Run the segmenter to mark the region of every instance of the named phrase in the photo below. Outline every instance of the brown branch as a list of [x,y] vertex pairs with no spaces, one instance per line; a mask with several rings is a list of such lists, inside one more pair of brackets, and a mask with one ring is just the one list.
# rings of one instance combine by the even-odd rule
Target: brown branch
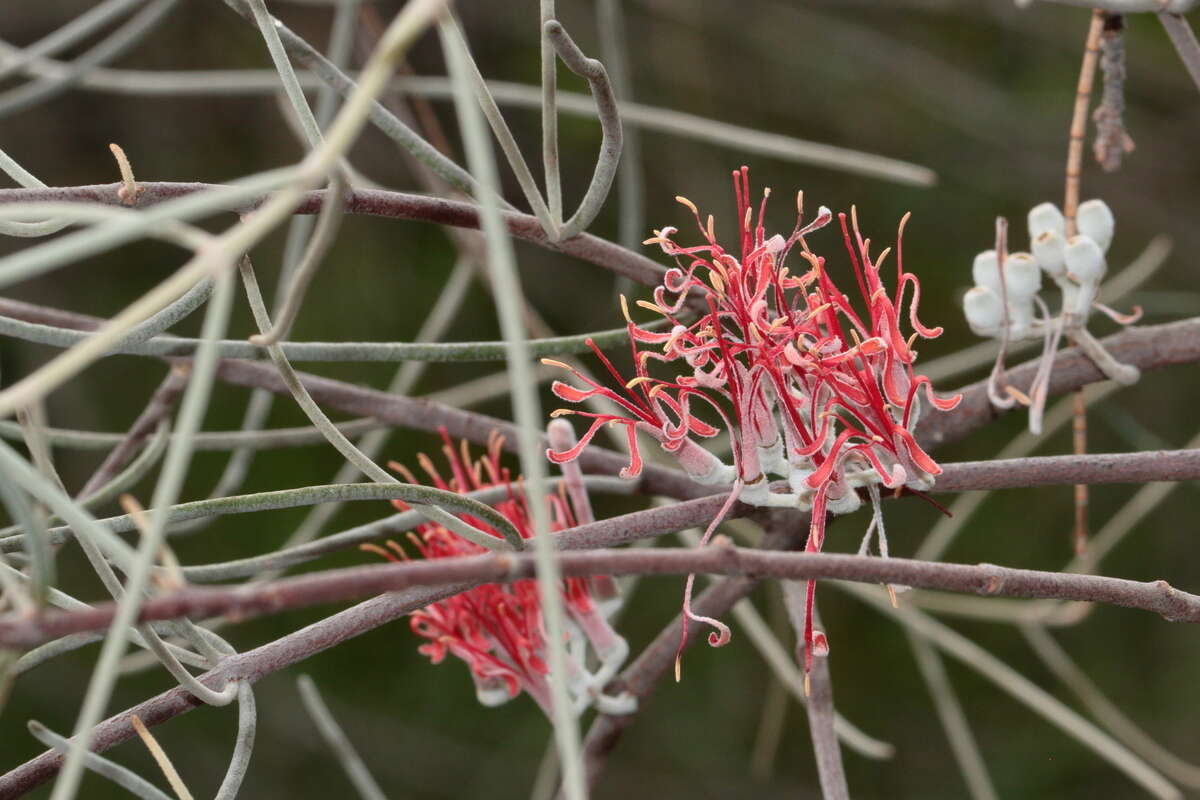
[[[829,653],[812,659],[812,669],[806,676],[806,688],[808,692],[806,711],[823,800],[849,800],[849,792],[840,747],[834,726],[835,718],[832,681],[829,668]],[[788,616],[797,637],[797,661],[803,662],[804,625],[806,597],[805,584],[789,581],[783,583],[783,594]],[[823,629],[815,604],[812,611],[813,627],[818,630]]]
[[[1200,361],[1200,317],[1166,324],[1131,328],[1101,340],[1104,348],[1120,362],[1134,365],[1143,370]],[[916,429],[916,436],[923,446],[934,448],[942,444],[959,440],[1003,415],[1006,411],[994,408],[987,397],[987,379],[960,388],[964,400],[952,412],[928,414],[922,418]],[[1057,352],[1048,389],[1050,395],[1060,395],[1106,378],[1090,359],[1076,347]],[[1027,390],[1037,370],[1038,362],[1034,359],[1008,371],[1009,382],[1018,389]]]
[[943,465],[943,474],[938,477],[933,492],[954,492],[984,489],[1022,488],[1051,485],[1131,483],[1158,481],[1193,480],[1200,477],[1200,448],[1168,451],[1147,451],[1127,453],[1068,455],[985,461],[948,463]]
[[[517,212],[501,212],[509,232],[515,237],[547,249],[565,254],[606,269],[646,286],[655,286],[661,283],[665,268],[650,258],[593,235],[584,233],[558,243],[551,242],[535,217]],[[349,191],[344,213],[428,222],[471,229],[479,228],[478,207],[471,203],[429,196],[362,188]],[[0,190],[0,205],[19,202],[65,201],[120,205],[117,193],[122,183],[96,185]],[[162,182],[138,183],[143,192],[139,199],[139,208],[188,195],[219,188],[218,184]],[[324,204],[325,190],[317,190],[308,193],[296,208],[295,214],[317,214]],[[226,210],[241,214],[249,212],[266,200],[266,196],[247,203],[230,205]]]
[[[727,544],[703,548],[598,550],[562,553],[558,559],[564,576],[709,574],[793,580],[834,579],[1010,597],[1100,602],[1155,612],[1172,621],[1200,622],[1200,597],[1172,589],[1164,582],[1144,582],[1088,575],[1005,568],[986,564],[975,566],[826,553],[789,553],[738,548]],[[501,553],[485,555],[410,561],[322,571],[274,581],[231,586],[189,587],[144,602],[138,621],[149,622],[188,616],[202,617],[223,616],[237,620],[423,586],[503,582],[536,577],[535,561],[529,553]],[[0,618],[0,647],[27,648],[70,634],[103,629],[110,624],[116,609],[112,602],[84,610],[48,610],[36,616],[12,614]]]

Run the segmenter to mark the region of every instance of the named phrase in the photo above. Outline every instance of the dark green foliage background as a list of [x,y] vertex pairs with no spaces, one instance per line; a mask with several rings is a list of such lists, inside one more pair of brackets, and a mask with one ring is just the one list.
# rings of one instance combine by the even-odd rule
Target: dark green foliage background
[[[911,160],[937,170],[941,181],[931,189],[909,188],[657,134],[642,135],[649,228],[690,222],[673,195],[684,194],[730,229],[729,171],[744,162],[777,192],[773,226],[790,229],[792,191],[838,211],[857,203],[865,232],[883,247],[904,211],[913,211],[904,252],[925,286],[923,317],[947,332],[921,349],[927,359],[974,344],[957,307],[974,253],[989,246],[996,214],[1010,216],[1021,248],[1025,210],[1043,200],[1061,201],[1066,133],[1087,19],[1086,11],[1040,4],[1021,12],[1006,0],[858,2],[627,0],[628,49],[637,100],[764,130]],[[479,707],[460,662],[430,667],[404,623],[395,623],[304,663],[389,796],[399,798],[526,797],[550,730],[527,698],[496,710]],[[143,98],[76,91],[0,124],[0,145],[52,186],[115,181],[108,142],[123,144],[140,179],[220,181],[297,160],[302,153],[270,97]],[[770,675],[737,625],[725,650],[696,649],[686,658],[683,683],[664,683],[614,755],[597,797],[817,796],[803,713],[792,707],[773,778],[756,786],[747,769]],[[1133,259],[1156,233],[1171,235],[1176,251],[1139,298],[1151,323],[1200,313],[1195,262],[1200,101],[1155,18],[1130,20],[1127,124],[1139,147],[1116,175],[1085,165],[1084,197],[1103,196],[1116,212],[1118,233],[1109,258],[1115,268]],[[851,788],[857,797],[958,798],[966,792],[902,634],[896,626],[831,587],[821,592],[839,709],[865,730],[898,746],[892,763],[846,756]],[[437,227],[350,217],[317,280],[293,336],[300,340],[410,340],[451,266],[455,252]],[[1058,638],[1120,706],[1174,751],[1195,761],[1200,632],[1132,611],[1100,609]],[[948,665],[1002,797],[1138,797],[1128,779],[965,668]],[[259,683],[260,728],[244,797],[344,797],[349,786],[299,706],[292,671]],[[1000,493],[988,501],[947,557],[1054,570],[1070,557],[1071,491],[1044,489]],[[1196,433],[1200,385],[1194,365],[1150,374],[1091,414],[1091,447],[1097,451],[1181,446]],[[270,67],[258,34],[217,0],[190,0],[147,42],[116,66],[150,69]],[[108,316],[179,266],[178,250],[138,243],[10,290],[20,298]],[[620,322],[609,274],[529,246],[517,245],[523,281],[533,302],[560,334],[610,328]],[[1106,561],[1104,573],[1200,587],[1195,545],[1197,486],[1183,485]],[[70,730],[96,652],[91,647],[22,676],[0,723],[0,768],[7,769],[41,751],[22,724],[33,717],[60,731]],[[118,357],[105,360],[51,398],[49,417],[58,426],[123,431],[164,374],[157,362]],[[534,83],[538,75],[535,2],[459,3],[470,39],[486,76]],[[176,720],[156,731],[197,796],[211,796],[223,774],[236,723],[232,710],[206,710]],[[295,510],[226,518],[176,546],[184,562],[203,563],[262,552],[280,544],[304,514]],[[331,448],[261,452],[244,491],[326,483],[339,464]],[[677,611],[682,581],[656,578],[639,586],[622,626],[636,653]],[[0,39],[29,43],[91,5],[83,1],[9,2],[0,13]],[[1071,702],[1010,627],[950,622],[1048,690]],[[568,203],[583,191],[599,136],[594,122],[566,116],[561,121]],[[416,186],[388,140],[368,130],[351,160],[374,179],[399,189]],[[894,554],[910,555],[936,519],[929,506],[905,501],[886,509]],[[332,612],[322,607],[229,628],[235,646],[250,649]],[[1021,429],[1017,416],[937,454],[943,460],[988,458]],[[495,315],[485,293],[476,288],[453,327],[452,339],[498,338]],[[330,13],[321,7],[278,3],[272,10],[321,47]],[[50,350],[3,339],[0,360],[8,384],[49,358]],[[587,53],[598,54],[593,4],[562,1],[560,15]],[[165,672],[152,671],[121,681],[110,708],[121,709],[169,686]],[[247,392],[219,385],[206,427],[237,428]],[[200,454],[188,479],[187,498],[206,496],[224,464],[220,454]],[[496,369],[461,365],[431,367],[418,389],[426,393]],[[531,163],[540,164],[536,114],[516,109],[506,112]],[[96,454],[62,450],[56,454],[67,485],[78,487],[99,461]],[[314,372],[384,386],[389,366],[329,364]],[[1132,495],[1133,487],[1105,487],[1091,495],[1094,529]],[[65,580],[83,597],[101,597],[74,548],[62,554]],[[405,462],[435,443],[426,435],[397,430],[386,453]],[[829,548],[853,551],[866,522],[859,513],[831,527]],[[283,237],[277,234],[255,252],[262,282],[273,286]],[[335,530],[383,516],[386,504],[361,504],[341,512]],[[117,760],[157,777],[141,746],[131,742],[112,752]],[[444,70],[433,40],[426,40],[412,58],[418,74]],[[279,400],[270,424],[303,424],[290,401]],[[813,242],[842,269],[838,237],[828,231]],[[81,797],[117,797],[114,787],[88,777]],[[615,197],[592,230],[616,236]],[[234,335],[252,331],[244,302],[234,318]],[[1041,452],[1066,452],[1070,442],[1060,433]],[[450,106],[438,103],[441,121],[454,131]],[[352,552],[322,564],[364,563]],[[399,7],[390,0],[376,6],[386,19]],[[585,89],[563,70],[564,88]],[[508,416],[506,401],[482,409]]]

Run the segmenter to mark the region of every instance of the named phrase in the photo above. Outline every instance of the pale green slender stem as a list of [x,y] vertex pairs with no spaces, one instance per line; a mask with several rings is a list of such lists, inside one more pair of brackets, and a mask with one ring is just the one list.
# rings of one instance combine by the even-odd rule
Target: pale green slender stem
[[[336,428],[312,398],[284,355],[280,345],[272,345],[267,348],[272,360],[300,408],[315,426],[323,432],[331,445],[368,478],[382,485],[402,485],[397,478],[384,470],[364,454]],[[502,549],[505,541],[510,549],[519,550],[524,547],[523,540],[511,524],[501,529],[505,536],[504,542],[474,527],[438,506],[418,503],[414,507],[431,521],[442,525],[471,542],[490,549]],[[244,257],[241,272],[251,309],[260,330],[265,332],[271,325],[248,257]]]
[[1106,733],[970,640],[923,613],[911,608],[893,609],[885,595],[875,587],[860,586],[841,582],[833,582],[836,586],[875,608],[989,680],[1047,721],[1084,745],[1118,769],[1151,794],[1164,800],[1182,800],[1182,794],[1160,773]]
[[387,800],[385,795],[348,738],[324,702],[315,684],[308,675],[301,675],[297,680],[297,686],[304,707],[320,734],[337,758],[362,800]]
[[81,14],[42,38],[24,47],[19,55],[0,67],[0,79],[7,78],[37,59],[52,56],[84,39],[138,5],[145,0],[106,0]]
[[1163,771],[1167,776],[1192,789],[1200,788],[1200,766],[1185,761],[1164,748],[1148,735],[1109,699],[1045,628],[1032,622],[1018,626],[1032,649],[1063,685],[1072,691],[1088,711],[1115,736],[1148,761]]
[[591,181],[575,213],[564,223],[560,223],[559,238],[568,239],[584,231],[598,215],[608,195],[616,175],[622,148],[622,129],[615,98],[605,69],[599,60],[586,57],[559,22],[547,22],[545,35],[549,38],[559,56],[573,73],[587,80],[595,103],[602,133],[602,141]]
[[[444,0],[411,0],[386,31],[364,70],[359,84],[335,120],[323,144],[304,159],[295,178],[238,225],[219,237],[175,274],[106,323],[91,337],[0,394],[0,419],[38,399],[94,361],[131,326],[163,307],[205,276],[227,270],[246,251],[292,212],[306,190],[326,176],[357,137],[376,98],[385,88],[398,60],[444,5]],[[71,237],[65,237],[50,244],[61,244]]]
[[[263,573],[268,570],[275,571],[291,566],[311,561],[334,552],[352,548],[362,543],[381,539],[390,536],[401,536],[421,523],[423,515],[413,511],[397,514],[307,542],[303,542],[258,556],[217,563],[183,567],[185,577],[192,582],[218,582],[250,577],[266,577]],[[591,491],[626,494],[633,492],[631,483],[618,478],[605,476],[588,476],[585,483]],[[505,499],[508,491],[506,487],[491,487],[461,496],[484,503],[495,503]],[[351,485],[376,489],[389,488],[378,485]]]
[[322,139],[319,125],[309,105],[285,50],[273,17],[269,14],[264,0],[245,0],[266,44],[273,63],[280,78],[286,95],[310,147],[314,149],[318,147]]
[[[442,290],[415,337],[418,342],[435,341],[443,336],[456,316],[469,287],[474,270],[472,265],[466,258],[460,258],[456,263]],[[341,503],[328,503],[314,508],[282,546],[281,551],[285,551],[313,540],[341,507]],[[386,388],[390,394],[409,395],[425,370],[426,362],[410,361],[401,365]],[[368,432],[357,442],[357,446],[370,460],[378,457],[391,433],[390,427]],[[345,483],[353,479],[358,470],[348,462],[341,466],[330,483],[334,484]]]
[[14,535],[21,536],[24,550],[30,561],[30,586],[28,592],[10,591],[13,601],[30,600],[35,608],[43,606],[48,598],[48,590],[55,582],[54,555],[49,542],[44,516],[39,515],[27,495],[14,483],[4,479],[0,481],[0,500],[18,530],[23,532]]
[[[644,175],[642,163],[641,135],[637,125],[622,125],[623,143],[617,178],[618,212],[618,243],[629,249],[636,249],[644,237],[645,221]],[[628,37],[621,0],[600,0],[597,4],[597,22],[602,56],[610,77],[619,110],[634,99],[626,42]],[[622,277],[617,280],[618,294],[627,294],[632,287],[632,281]]]
[[179,0],[153,0],[115,31],[67,64],[67,69],[56,77],[38,81],[21,86],[0,94],[0,117],[7,116],[24,110],[46,101],[66,91],[91,69],[116,59],[136,45],[156,28],[178,4]]
[[134,561],[127,573],[124,596],[120,600],[81,707],[72,740],[73,746],[66,758],[51,796],[51,800],[72,800],[77,791],[83,768],[83,757],[90,743],[95,725],[100,721],[117,677],[117,670],[127,642],[127,630],[136,618],[165,530],[165,514],[158,510],[172,504],[178,496],[191,458],[190,438],[200,426],[209,399],[217,363],[216,352],[211,343],[220,337],[227,325],[232,307],[232,276],[227,273],[218,278],[203,325],[203,336],[210,344],[198,352],[188,386],[181,401],[176,438],[167,454],[162,472],[154,492],[148,528],[143,535]]
[[[443,178],[463,192],[470,192],[474,183],[466,172],[373,99],[382,92],[372,89],[366,111],[371,122],[382,132]],[[364,68],[357,83],[348,77],[333,63],[274,17],[273,22],[284,45],[291,54],[311,69],[324,82],[331,86],[344,97],[351,98],[363,88],[370,65]],[[244,0],[225,0],[226,4],[244,17],[253,20]],[[406,50],[409,43],[400,39],[401,31],[396,38],[398,44]],[[390,73],[383,81],[386,86]],[[381,45],[377,52],[384,52]]]
[[343,217],[342,213],[345,206],[345,193],[347,186],[340,176],[334,174],[327,188],[331,195],[331,201],[323,204],[317,220],[316,229],[301,260],[294,269],[282,303],[278,304],[273,326],[264,333],[250,337],[251,343],[262,346],[271,345],[287,338],[298,315],[307,291],[324,257],[332,246]]
[[910,633],[907,637],[920,671],[928,689],[958,766],[973,800],[994,800],[998,797],[969,723],[947,674],[941,657],[924,639]]
[[540,22],[539,29],[542,111],[541,115],[542,133],[542,146],[546,194],[550,217],[556,226],[561,226],[563,221],[563,205],[559,156],[557,98],[557,58],[548,33],[547,24],[556,19],[555,0],[540,0]]
[[238,686],[239,715],[238,722],[238,731],[233,754],[225,776],[215,796],[215,800],[235,800],[249,766],[253,750],[257,727],[257,711],[255,698],[250,681],[239,681]]
[[568,800],[583,800],[588,796],[582,761],[578,725],[567,688],[567,655],[564,644],[565,626],[558,566],[551,537],[545,494],[546,465],[539,440],[542,422],[531,358],[525,338],[523,315],[523,298],[511,243],[494,197],[498,188],[498,175],[479,109],[471,100],[470,78],[474,70],[467,48],[453,21],[447,18],[439,25],[442,45],[456,89],[455,103],[470,170],[482,187],[476,199],[480,206],[481,226],[485,235],[500,325],[509,348],[509,367],[521,465],[533,524],[539,595],[546,629],[552,718],[564,776],[563,789]]
[[[482,110],[518,182],[534,216],[538,219],[549,238],[557,242],[559,226],[549,209],[523,156],[517,143],[475,62],[469,55],[469,46],[457,21],[452,16],[444,35],[453,40],[462,51],[468,54],[464,59],[464,66],[471,90]],[[499,181],[494,188],[499,192]],[[475,174],[475,180],[479,181],[479,176]]]
[[[166,508],[166,517],[169,522],[185,521],[207,516],[253,512],[341,501],[383,501],[399,499],[412,504],[436,504],[478,518],[507,537],[518,535],[510,522],[502,514],[467,495],[419,485],[392,482],[344,484],[298,488],[187,502]],[[135,530],[137,526],[133,516],[124,515],[98,520],[77,511],[70,517],[65,517],[70,526],[51,528],[48,538],[53,545],[70,539],[73,530],[86,522],[96,538],[107,546],[113,541],[119,542],[127,553],[129,546],[113,534]],[[21,537],[17,535],[0,540],[0,552],[14,552],[21,548]],[[589,485],[600,485],[620,489],[620,479],[607,477],[588,478]],[[7,466],[9,448],[0,444],[0,466]],[[491,492],[479,496],[492,498]]]
[[[84,755],[84,764],[86,768],[100,775],[143,800],[172,800],[172,798],[130,770],[97,754],[89,752]],[[44,745],[63,754],[69,753],[71,746],[70,740],[52,732],[39,722],[31,720],[27,723],[30,734]]]
[[[90,510],[111,500],[127,488],[145,477],[165,451],[169,440],[169,425],[164,419],[158,431],[148,444],[128,466],[108,483],[98,488],[86,497],[78,501],[81,509]],[[23,525],[13,525],[0,530],[0,541],[4,541],[13,535],[21,533]],[[55,523],[62,521],[55,515],[47,523]]]
[[[310,362],[377,362],[388,363],[418,361],[433,363],[495,361],[504,360],[504,343],[497,341],[477,342],[281,342],[282,351],[289,361]],[[590,333],[529,340],[532,355],[537,358],[590,352],[588,340],[603,350],[628,343],[628,329],[623,327]],[[89,341],[90,332],[30,322],[0,316],[0,334],[55,347],[68,348]],[[184,357],[193,355],[199,345],[198,339],[163,334],[137,342],[124,338],[104,350],[103,356],[119,354],[165,357]],[[237,339],[226,339],[217,343],[218,354],[223,358],[254,359],[261,354],[261,345]],[[661,329],[666,326],[660,322],[640,326],[647,330]]]

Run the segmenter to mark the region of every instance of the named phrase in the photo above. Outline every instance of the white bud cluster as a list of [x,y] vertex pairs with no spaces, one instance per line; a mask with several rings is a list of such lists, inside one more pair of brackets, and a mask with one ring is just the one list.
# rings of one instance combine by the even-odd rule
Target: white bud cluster
[[1028,214],[1030,252],[1011,252],[1004,261],[1002,277],[999,258],[993,249],[976,255],[972,270],[975,285],[963,298],[964,311],[971,330],[982,337],[1000,337],[1006,330],[1010,339],[1017,340],[1044,333],[1034,317],[1034,301],[1041,289],[1043,272],[1058,285],[1063,295],[1063,315],[1081,324],[1086,319],[1107,268],[1105,255],[1113,239],[1115,218],[1103,200],[1093,199],[1080,204],[1076,218],[1077,234],[1067,239],[1065,218],[1059,208],[1048,202],[1037,205]]

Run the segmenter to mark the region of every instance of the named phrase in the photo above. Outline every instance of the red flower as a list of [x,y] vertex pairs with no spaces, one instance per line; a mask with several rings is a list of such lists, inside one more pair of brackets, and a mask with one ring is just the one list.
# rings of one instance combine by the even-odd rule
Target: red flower
[[[636,328],[625,309],[636,373],[627,383],[597,348],[592,348],[622,389],[621,393],[589,381],[587,390],[555,382],[553,392],[571,404],[599,395],[617,404],[624,412],[610,415],[561,409],[593,418],[591,428],[574,449],[547,454],[557,463],[575,458],[602,423],[621,424],[627,428],[632,462],[621,474],[633,478],[642,468],[635,431],[650,433],[697,481],[733,483],[731,498],[758,505],[812,508],[812,522],[806,550],[821,550],[827,512],[847,513],[862,504],[856,489],[876,485],[928,489],[941,469],[912,436],[924,400],[938,410],[952,409],[961,398],[937,398],[927,377],[914,373],[914,339],[939,337],[941,329],[924,326],[919,319],[920,281],[902,265],[901,240],[907,216],[900,222],[895,252],[895,282],[889,291],[880,274],[890,249],[872,258],[869,240],[860,235],[855,211],[838,217],[858,293],[854,301],[839,289],[821,257],[812,252],[806,239],[833,219],[823,206],[814,221],[804,223],[802,195],[798,195],[798,221],[789,235],[766,235],[762,220],[770,190],[764,192],[755,217],[747,167],[733,173],[739,231],[739,257],[729,253],[717,240],[711,215],[705,223],[690,200],[676,198],[691,210],[703,244],[685,247],[675,243],[676,228],[664,228],[649,240],[677,261],[654,292],[654,301],[637,304],[663,316],[673,325],[668,332],[650,332]],[[695,414],[704,408],[715,410],[732,442],[733,466],[724,465],[690,438],[715,436],[717,428]],[[645,367],[650,359],[687,367],[671,381],[651,377]],[[811,666],[814,636],[809,613],[805,633],[806,669]],[[709,311],[686,322],[690,298],[699,299]],[[788,479],[790,491],[771,491],[768,474]],[[794,275],[784,262],[795,249],[805,268]],[[726,627],[707,619],[720,630],[709,641],[721,645],[729,638]],[[690,617],[690,579],[685,604],[685,626]],[[913,331],[907,340],[900,330],[905,319]],[[709,525],[706,542],[724,512]]]
[[[410,614],[411,630],[428,641],[417,648],[437,665],[450,653],[466,662],[475,681],[478,699],[486,705],[499,705],[525,690],[547,713],[550,708],[546,638],[537,584],[533,579],[477,586]],[[607,597],[593,588],[610,586],[607,578],[568,578],[563,581],[563,600],[569,616],[568,655],[571,663],[568,684],[580,709],[587,706],[624,660],[628,645],[611,627],[595,600]],[[532,525],[526,498],[499,459],[503,438],[493,433],[484,456],[473,461],[464,441],[457,451],[443,429],[443,451],[450,474],[445,478],[427,455],[418,455],[418,462],[433,487],[463,493],[498,486],[508,488],[507,498],[493,506],[516,527],[524,539],[532,537]],[[465,540],[439,524],[425,522],[408,536],[424,559],[477,555],[488,552],[486,548]],[[565,492],[547,498],[552,510],[552,532],[576,525],[571,501]],[[587,672],[582,657],[589,644],[603,666],[595,675]],[[389,542],[391,551],[369,545],[364,548],[396,561],[406,557],[401,547]],[[464,516],[464,520],[501,540],[502,535],[477,518]],[[419,482],[409,470],[393,462],[391,466],[411,483]],[[397,509],[408,510],[404,501],[393,501]]]

